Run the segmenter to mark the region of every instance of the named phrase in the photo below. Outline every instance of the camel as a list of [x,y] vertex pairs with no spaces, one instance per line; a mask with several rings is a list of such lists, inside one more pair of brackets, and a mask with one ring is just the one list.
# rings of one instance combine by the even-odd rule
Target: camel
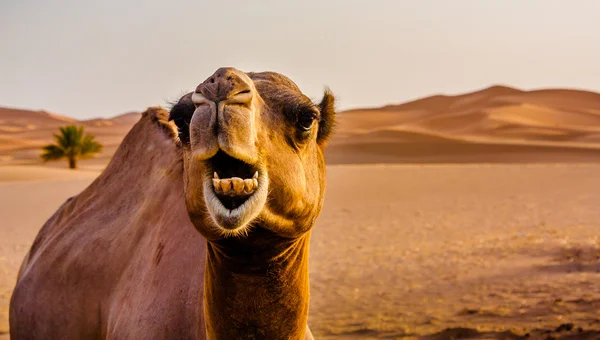
[[334,127],[334,97],[327,89],[320,103],[314,103],[287,77],[274,72],[246,73],[233,68],[220,68],[192,92],[185,95],[168,111],[159,107],[148,108],[125,138],[105,170],[81,193],[67,200],[42,227],[22,265],[10,305],[10,335],[14,339],[313,339],[307,323],[309,304],[308,254],[311,230],[322,208],[325,189],[324,149]]

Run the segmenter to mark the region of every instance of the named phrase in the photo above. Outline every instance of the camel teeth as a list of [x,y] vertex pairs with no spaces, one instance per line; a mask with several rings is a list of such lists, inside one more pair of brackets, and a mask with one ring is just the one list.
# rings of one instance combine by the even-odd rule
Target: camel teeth
[[242,194],[245,186],[244,180],[241,178],[237,177],[233,177],[232,179],[231,177],[232,185],[233,189],[236,194]]
[[255,189],[253,180],[251,179],[245,179],[244,182],[244,191],[247,193],[251,193]]
[[229,196],[233,196],[248,195],[252,194],[258,187],[258,172],[256,172],[252,178],[243,179],[239,177],[236,177],[221,179],[215,171],[214,173],[214,177],[212,180],[213,186],[216,193],[225,194]]
[[221,188],[223,192],[223,193],[228,194],[233,189],[232,184],[232,180],[230,179],[221,179]]
[[215,191],[220,192],[221,190],[221,181],[218,179],[212,179],[213,183],[213,188],[214,186]]

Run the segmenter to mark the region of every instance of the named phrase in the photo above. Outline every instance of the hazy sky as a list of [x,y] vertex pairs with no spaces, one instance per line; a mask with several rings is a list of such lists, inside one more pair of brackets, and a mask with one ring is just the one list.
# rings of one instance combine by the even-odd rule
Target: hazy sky
[[600,91],[600,0],[451,0],[329,1],[325,0],[279,1],[221,1],[29,0],[1,0],[0,5],[0,106],[41,109],[79,118],[114,115],[165,103],[192,89],[221,66],[233,66],[244,71],[276,71],[291,77],[309,97],[318,99],[326,84],[338,96],[340,109],[397,103],[436,93],[456,94],[500,83],[527,89],[542,87],[568,87]]

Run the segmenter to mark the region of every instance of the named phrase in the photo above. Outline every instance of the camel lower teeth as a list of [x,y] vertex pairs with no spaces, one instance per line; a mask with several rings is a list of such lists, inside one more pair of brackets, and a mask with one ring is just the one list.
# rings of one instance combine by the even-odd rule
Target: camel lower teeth
[[258,187],[258,171],[254,174],[253,178],[249,179],[243,179],[238,177],[234,177],[230,178],[220,179],[216,172],[215,172],[212,180],[214,189],[216,193],[221,193],[226,195],[233,196],[248,195],[253,193]]

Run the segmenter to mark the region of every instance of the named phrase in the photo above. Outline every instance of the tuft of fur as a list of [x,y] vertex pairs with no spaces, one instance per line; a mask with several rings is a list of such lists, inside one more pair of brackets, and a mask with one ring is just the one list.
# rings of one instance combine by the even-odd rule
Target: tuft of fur
[[333,132],[335,127],[335,98],[331,91],[326,87],[323,97],[321,101],[318,105],[320,111],[321,117],[319,125],[319,129],[317,138],[317,142],[321,145],[325,145],[326,142]]
[[142,119],[148,119],[158,126],[162,131],[166,132],[168,136],[172,139],[177,139],[177,129],[174,124],[170,122],[169,116],[169,112],[163,108],[158,106],[148,107],[142,114]]

